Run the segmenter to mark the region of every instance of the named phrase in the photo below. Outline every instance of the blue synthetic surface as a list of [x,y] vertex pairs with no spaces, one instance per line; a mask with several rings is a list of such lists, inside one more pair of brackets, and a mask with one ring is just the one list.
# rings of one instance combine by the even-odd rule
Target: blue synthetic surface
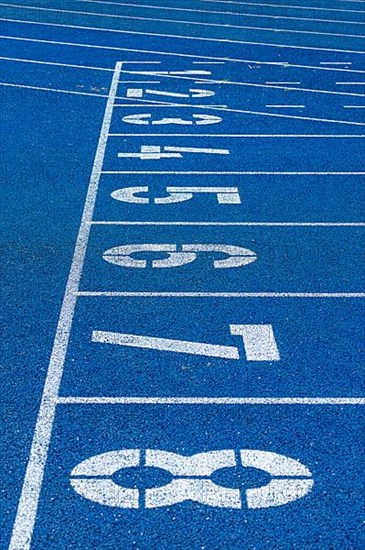
[[[364,34],[364,4],[333,0],[275,1],[276,6],[202,1],[137,0],[130,7],[116,0],[108,3],[51,0],[11,1],[0,8],[3,36],[0,62],[2,82],[26,87],[1,86],[2,232],[2,446],[2,482],[1,547],[7,549],[15,517],[57,323],[78,232],[113,71],[117,61],[136,61],[125,65],[120,84],[110,132],[130,134],[109,139],[103,169],[124,174],[102,174],[94,214],[94,221],[169,222],[364,223],[364,108],[350,109],[343,105],[364,106],[364,38],[344,36]],[[360,549],[364,544],[364,418],[362,406],[336,405],[60,405],[57,411],[31,549],[155,549],[329,548]],[[360,397],[364,395],[364,307],[362,298],[88,297],[78,299],[60,393],[63,397]],[[363,226],[193,226],[93,225],[80,284],[80,291],[144,292],[359,293],[364,289]],[[286,506],[261,510],[225,510],[189,502],[152,511],[111,509],[79,497],[69,484],[70,471],[80,462],[96,454],[124,448],[161,449],[186,455],[220,449],[260,449],[292,457],[309,467],[316,483],[310,495]],[[280,362],[232,361],[91,343],[93,329],[226,345],[240,345],[239,339],[229,333],[229,324],[272,324],[281,356]],[[173,244],[209,243],[238,245],[255,251],[257,261],[238,270],[212,270],[213,254],[201,255],[195,262],[177,269],[128,270],[105,262],[101,255],[112,247],[139,242]],[[164,196],[166,186],[239,187],[241,205],[219,205],[215,196],[196,195],[191,201],[166,206],[126,204],[110,198],[113,191],[128,186],[150,186],[150,198]],[[215,90],[215,97],[199,100],[200,109],[148,106],[127,107],[126,87],[147,87],[182,93],[191,87]],[[248,86],[213,84],[129,73],[134,70],[193,70],[212,70],[212,79],[262,85],[269,81],[301,82],[299,88],[359,95],[339,95]],[[138,152],[143,145],[230,149],[230,155],[186,155],[181,159],[156,160],[118,159],[117,152]],[[145,113],[158,118],[177,116],[187,119],[194,113],[222,116],[222,123],[207,126],[125,125],[122,116]],[[240,486],[239,475],[221,472],[216,479],[223,485],[251,487],[267,481],[257,469]],[[119,15],[119,18],[27,9],[23,6]],[[306,107],[287,110],[265,107],[287,103]],[[185,11],[157,10],[142,5],[180,8]],[[202,23],[198,25],[162,21],[158,18]],[[61,65],[25,63],[22,58]],[[141,78],[162,83],[132,84]],[[257,137],[266,133],[299,137]],[[219,58],[225,65],[202,64]],[[160,61],[161,65],[141,64],[137,61]],[[145,479],[142,474],[136,484],[142,488]],[[212,104],[228,107],[208,110]],[[66,63],[90,68],[71,68]],[[292,34],[284,29],[306,31]]]

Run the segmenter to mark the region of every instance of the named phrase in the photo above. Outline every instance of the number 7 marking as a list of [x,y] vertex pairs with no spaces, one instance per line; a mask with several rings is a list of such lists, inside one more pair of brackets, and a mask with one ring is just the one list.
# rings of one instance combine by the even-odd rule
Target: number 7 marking
[[[161,351],[165,351],[236,360],[240,359],[239,348],[234,346],[226,346],[180,340],[137,335],[95,330],[92,334],[91,342],[147,349],[152,349]],[[230,325],[230,331],[232,335],[242,336],[247,361],[276,361],[280,360],[280,356],[271,325]]]

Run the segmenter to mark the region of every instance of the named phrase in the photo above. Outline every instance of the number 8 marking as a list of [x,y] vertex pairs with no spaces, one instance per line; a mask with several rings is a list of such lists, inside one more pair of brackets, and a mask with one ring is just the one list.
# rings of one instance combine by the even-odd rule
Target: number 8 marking
[[[260,469],[272,475],[271,481],[263,486],[246,490],[245,495],[246,503],[242,503],[241,490],[221,486],[210,479],[213,473],[223,468],[232,468],[237,466],[235,450],[223,450],[206,452],[188,456],[161,450],[146,449],[145,466],[163,469],[173,476],[172,481],[162,486],[145,490],[145,508],[155,508],[169,506],[188,501],[214,507],[242,509],[246,504],[249,509],[256,509],[279,506],[300,499],[310,492],[314,483],[309,469],[298,461],[276,453],[257,450],[243,450],[239,452],[242,466]],[[122,469],[140,466],[141,451],[137,449],[124,449],[96,455],[78,464],[71,473],[71,485],[78,494],[94,502],[107,506],[123,508],[139,508],[140,493],[138,489],[124,487],[115,483],[112,478],[113,474]]]

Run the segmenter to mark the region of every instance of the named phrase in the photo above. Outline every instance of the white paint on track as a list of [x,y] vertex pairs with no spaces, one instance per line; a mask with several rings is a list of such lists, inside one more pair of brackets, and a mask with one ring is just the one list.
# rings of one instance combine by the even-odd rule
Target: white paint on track
[[313,293],[275,292],[134,292],[112,291],[79,291],[75,294],[80,297],[133,297],[158,298],[163,297],[170,298],[174,297],[195,298],[244,298],[365,298],[365,293],[348,293],[344,292],[336,293],[327,293],[323,292]]
[[168,134],[157,134],[135,133],[131,134],[127,133],[110,133],[109,137],[186,137],[205,137],[238,138],[296,138],[294,139],[303,138],[338,138],[353,139],[357,138],[363,139],[365,136],[364,134],[199,134],[201,133],[193,134],[186,133]]
[[107,103],[87,194],[80,227],[66,289],[60,314],[55,338],[41,402],[23,486],[9,548],[9,550],[29,550],[37,512],[38,504],[53,426],[58,395],[76,302],[78,289],[90,231],[90,222],[92,218],[101,172],[111,120],[113,107],[118,85],[122,63],[118,62],[115,68]]
[[314,175],[333,176],[344,175],[348,176],[353,175],[365,175],[364,171],[353,172],[347,171],[339,171],[335,172],[323,171],[290,171],[284,172],[276,171],[139,171],[133,170],[135,171],[102,171],[103,174],[156,174],[176,175],[180,174],[191,175],[199,175],[201,174],[214,175],[274,175],[278,176],[285,175],[292,175],[296,176],[301,175]]
[[[31,21],[25,20],[0,17],[0,21],[2,21],[10,23],[46,26],[61,28],[67,28],[80,30],[125,34],[137,36],[157,37],[196,41],[211,42],[215,42],[229,44],[242,44],[289,49],[294,49],[314,51],[321,51],[341,53],[347,53],[364,55],[365,51],[359,50],[354,50],[331,48],[325,48],[313,46],[305,46],[289,44],[278,44],[262,42],[245,41],[221,38],[216,38],[192,36],[187,36],[181,35],[146,32],[98,27],[64,24],[48,22]],[[279,32],[274,30],[271,32]]]
[[46,65],[55,66],[73,68],[82,69],[86,69],[98,71],[103,71],[114,72],[113,68],[100,67],[81,65],[63,63],[38,60],[30,59],[19,58],[9,57],[0,56],[0,60],[15,62]]
[[[191,59],[205,59],[210,60],[214,59],[226,62],[259,65],[269,65],[270,67],[287,68],[296,68],[306,70],[311,70],[345,72],[360,74],[365,74],[365,70],[331,67],[292,64],[288,62],[272,62],[224,57],[208,56],[201,56],[177,52],[154,50],[146,50],[94,44],[69,42],[52,40],[8,35],[0,35],[0,39],[9,40],[31,42],[65,46],[114,51],[160,55],[165,56],[179,57]],[[130,63],[161,63],[154,61],[149,62],[141,61],[137,62],[131,61],[124,61],[123,64]],[[352,65],[352,63],[341,63],[341,65]]]
[[277,15],[258,14],[258,13],[253,14],[240,12],[232,12],[224,10],[224,12],[217,10],[205,10],[189,8],[173,7],[168,7],[159,5],[141,4],[118,2],[119,3],[113,2],[94,0],[76,0],[79,2],[97,4],[106,4],[111,5],[133,7],[163,11],[164,10],[171,12],[172,11],[179,11],[193,13],[217,14],[223,16],[232,15],[236,17],[252,17],[256,19],[261,19],[265,18],[279,20],[287,20],[320,22],[340,24],[361,25],[365,25],[365,22],[359,21],[325,19],[319,18],[305,17],[285,16],[281,14]]
[[[90,12],[49,8],[42,7],[0,3],[0,6],[4,7],[8,7],[46,12],[71,14],[88,16],[126,19],[128,20],[147,21],[159,23],[169,23],[177,25],[191,25],[207,27],[215,27],[227,29],[240,29],[258,31],[280,33],[307,34],[311,35],[328,36],[351,38],[359,38],[363,40],[364,36],[360,34],[356,34],[334,33],[315,31],[281,28],[261,27],[257,26],[237,25],[214,23],[192,21],[190,20],[181,20],[158,18],[141,17],[137,16],[106,14],[98,12]],[[114,31],[114,30],[118,31],[121,29],[101,29],[103,30]]]
[[365,227],[365,223],[361,222],[207,222],[175,221],[113,221],[95,220],[89,223],[93,225],[110,225],[143,226],[252,226],[275,227]]
[[[280,83],[264,83],[266,84],[251,82],[239,82],[227,80],[218,80],[206,78],[199,78],[199,84],[208,84],[231,85],[247,87],[255,87],[273,89],[277,89],[287,91],[307,92],[334,95],[340,95],[360,97],[365,97],[365,94],[352,92],[340,92],[332,90],[324,90],[320,89],[292,87],[289,85],[280,85]],[[169,79],[188,80],[196,82],[195,78],[184,76],[177,76],[165,74],[158,74],[159,77],[163,79]],[[146,76],[151,75],[151,71],[127,71],[122,71],[127,74],[142,75]]]
[[219,4],[249,5],[254,6],[278,8],[280,9],[285,8],[290,8],[303,10],[318,11],[346,12],[347,13],[365,13],[360,10],[353,10],[334,8],[327,8],[311,6],[302,6],[290,4],[289,5],[285,4],[260,3],[252,2],[242,2],[219,0],[203,0],[208,3]]
[[[136,100],[141,102],[141,106],[163,107],[167,107],[171,106],[175,107],[192,108],[196,108],[244,114],[265,116],[287,118],[318,122],[335,123],[345,125],[365,126],[365,122],[346,121],[342,120],[322,119],[311,117],[297,116],[279,113],[270,113],[254,111],[250,111],[237,109],[228,109],[223,106],[223,107],[211,105],[212,106],[202,105],[180,104],[165,102],[153,102],[147,101],[148,105],[144,105],[144,100]],[[109,96],[101,94],[95,94],[91,93],[42,87],[32,86],[14,83],[9,83],[1,82],[0,86],[20,88],[51,92],[97,97],[105,98]],[[115,107],[139,107],[139,105],[130,105],[116,104]],[[122,97],[116,97],[116,99],[124,100],[128,100],[128,98]],[[130,99],[136,101],[135,97]]]
[[275,398],[271,397],[172,397],[59,397],[56,403],[67,405],[71,404],[76,405],[86,404],[91,405],[187,405],[338,405],[365,405],[365,398],[359,397],[279,397]]
[[123,101],[136,101],[137,104],[116,104],[115,107],[138,107],[139,102],[144,107],[146,103],[155,108],[162,107],[198,108],[208,110],[213,110],[223,112],[260,116],[284,118],[314,122],[329,123],[344,125],[365,126],[365,122],[361,122],[342,120],[318,118],[314,117],[292,115],[286,114],[261,111],[256,111],[241,109],[226,108],[225,106],[203,105],[197,105],[176,103],[168,102],[169,101],[146,100],[135,98],[122,97]]
[[93,331],[92,336],[92,342],[99,343],[156,350],[195,355],[228,359],[232,359],[239,360],[239,355],[238,348],[231,346],[225,346],[187,341],[130,334],[125,334],[101,331]]
[[0,86],[34,90],[38,91],[42,91],[60,93],[82,96],[96,97],[103,98],[107,98],[108,96],[104,94],[98,94],[68,90],[64,90],[60,89],[50,88],[35,86],[13,83],[0,82]]
[[[109,94],[105,95],[9,83],[0,83],[4,86],[87,96],[108,98],[105,113],[84,210],[58,325],[35,431],[29,460],[9,550],[29,550],[55,414],[56,404],[88,404],[205,405],[365,405],[365,398],[355,397],[236,397],[62,397],[58,395],[77,297],[91,296],[186,297],[236,297],[337,298],[364,298],[365,293],[195,293],[179,292],[175,293],[121,292],[83,292],[78,290],[91,224],[151,225],[284,226],[316,226],[321,227],[364,226],[364,223],[318,222],[134,222],[92,221],[95,200],[101,174],[212,174],[216,172],[152,172],[102,171],[107,138],[116,134],[108,134],[122,64],[117,62],[116,69],[1,57],[0,59],[73,68],[114,72]],[[127,19],[255,30],[268,32],[312,34],[319,35],[364,38],[360,35],[328,33],[288,29],[279,29],[170,20],[80,12],[2,3],[1,5],[16,8],[108,17],[121,17]],[[327,51],[361,54],[365,52],[280,44],[266,44],[255,42],[151,33],[152,36],[201,41],[247,44],[280,48],[291,48],[304,50]],[[152,52],[112,47],[13,37],[3,37],[6,39],[123,51],[135,51],[192,58],[197,56],[164,52]],[[147,33],[123,30],[18,20],[0,18],[9,22],[97,31],[149,36]],[[223,172],[232,174],[307,175],[364,175],[364,172]],[[280,115],[251,111],[223,109],[234,112],[270,116],[281,116],[313,121],[346,124],[365,125],[362,123]],[[281,8],[290,6],[244,2],[219,2],[215,0],[205,0],[212,3],[259,5]],[[356,10],[346,10],[292,6],[298,9],[336,11],[362,13]],[[342,70],[348,72],[365,72],[345,69],[328,69],[287,64],[286,66],[322,70]],[[273,136],[257,135],[253,137],[315,137],[310,135]],[[295,90],[322,93],[337,93],[323,90]],[[251,83],[229,83],[247,86],[264,86]],[[176,105],[169,103],[160,106],[188,107],[188,105]],[[338,91],[338,95],[363,95]],[[314,136],[319,137],[365,137],[361,136]],[[183,11],[204,11],[181,8],[174,8]],[[345,106],[345,108],[365,108],[362,106]],[[157,339],[161,342],[174,342],[166,339]],[[155,10],[159,6],[145,6]],[[255,62],[266,66],[267,62]],[[225,346],[209,346],[220,349]],[[294,17],[284,17],[284,19],[297,19]],[[99,2],[101,3],[118,4],[114,2]],[[237,62],[247,62],[243,60],[231,60]],[[226,137],[240,137],[232,134]],[[212,105],[204,107],[212,110]],[[365,24],[360,21],[353,24]],[[262,16],[272,18],[276,16]]]

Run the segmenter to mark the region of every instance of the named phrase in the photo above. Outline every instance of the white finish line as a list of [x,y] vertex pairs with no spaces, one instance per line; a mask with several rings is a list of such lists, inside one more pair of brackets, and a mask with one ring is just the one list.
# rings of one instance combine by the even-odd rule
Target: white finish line
[[108,98],[96,153],[81,222],[57,328],[37,421],[35,429],[28,463],[9,548],[9,550],[29,550],[37,512],[40,494],[56,410],[57,399],[60,386],[77,298],[76,293],[78,289],[85,257],[90,231],[90,222],[92,218],[106,147],[108,133],[110,128],[114,103],[121,71],[122,63],[118,62],[115,67]]

